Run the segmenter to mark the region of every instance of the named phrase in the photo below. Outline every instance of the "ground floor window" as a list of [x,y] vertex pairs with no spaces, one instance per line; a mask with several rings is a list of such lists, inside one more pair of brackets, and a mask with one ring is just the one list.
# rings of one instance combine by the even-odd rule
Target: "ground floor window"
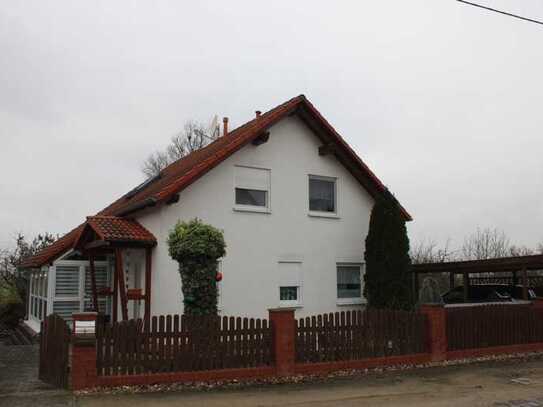
[[29,299],[29,317],[38,321],[42,321],[47,313],[47,301],[48,279],[48,274],[44,271],[35,271],[30,274]]
[[353,302],[362,301],[362,286],[361,282],[362,274],[361,272],[362,268],[362,264],[342,263],[337,265],[337,295],[338,301]]
[[300,286],[280,286],[279,289],[279,293],[280,301],[281,305],[285,305],[286,306],[291,305],[295,305],[299,304],[300,296]]

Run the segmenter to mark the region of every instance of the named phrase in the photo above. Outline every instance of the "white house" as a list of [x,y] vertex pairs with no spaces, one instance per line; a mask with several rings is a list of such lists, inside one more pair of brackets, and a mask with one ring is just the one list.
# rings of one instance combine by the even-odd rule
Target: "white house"
[[[29,325],[36,330],[45,315],[55,312],[67,318],[74,312],[93,309],[95,298],[101,311],[116,319],[183,312],[181,284],[176,262],[169,257],[166,239],[169,231],[179,219],[188,220],[196,217],[224,231],[227,251],[219,266],[224,278],[219,284],[219,307],[222,315],[265,317],[268,309],[282,306],[297,307],[297,315],[304,316],[363,305],[362,285],[364,244],[374,199],[386,188],[307,99],[302,94],[278,106],[230,132],[225,118],[224,134],[212,144],[181,159],[163,170],[161,174],[137,187],[38,254],[25,260],[22,266],[33,270],[30,282]],[[406,220],[410,220],[409,214],[402,208]],[[92,268],[95,276],[94,292]]]

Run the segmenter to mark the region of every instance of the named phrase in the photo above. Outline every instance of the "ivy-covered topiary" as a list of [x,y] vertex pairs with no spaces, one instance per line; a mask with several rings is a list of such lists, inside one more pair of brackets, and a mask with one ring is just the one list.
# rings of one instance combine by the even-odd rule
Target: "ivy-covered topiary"
[[377,199],[371,214],[368,234],[366,238],[365,257],[366,264],[364,294],[368,301],[368,305],[373,308],[403,309],[408,310],[413,308],[414,302],[411,288],[409,244],[405,222],[397,201],[387,190],[384,196]]
[[179,263],[179,270],[182,282],[182,289],[184,300],[184,313],[190,315],[202,315],[217,314],[217,293],[216,280],[218,259],[226,254],[226,246],[222,232],[214,227],[206,224],[197,218],[187,222],[179,221],[169,233],[168,242],[170,256]]

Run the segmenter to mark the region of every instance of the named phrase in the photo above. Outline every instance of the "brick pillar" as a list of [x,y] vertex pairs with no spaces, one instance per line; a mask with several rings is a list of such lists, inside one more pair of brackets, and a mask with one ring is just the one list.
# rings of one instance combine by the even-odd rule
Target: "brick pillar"
[[276,309],[269,309],[269,318],[273,332],[273,343],[275,359],[276,373],[280,376],[288,376],[294,374],[295,355],[295,338],[296,332],[295,309],[291,308],[278,308]]
[[543,298],[541,297],[535,298],[537,299],[532,300],[532,306],[535,310],[539,311],[543,311]]
[[84,313],[73,314],[72,352],[71,369],[71,381],[73,391],[97,386],[97,374],[96,337],[95,332],[97,312],[86,312]]
[[446,319],[446,311],[443,305],[439,304],[422,304],[419,311],[427,316],[428,320],[428,336],[429,348],[431,355],[432,361],[442,361],[446,359],[447,351]]

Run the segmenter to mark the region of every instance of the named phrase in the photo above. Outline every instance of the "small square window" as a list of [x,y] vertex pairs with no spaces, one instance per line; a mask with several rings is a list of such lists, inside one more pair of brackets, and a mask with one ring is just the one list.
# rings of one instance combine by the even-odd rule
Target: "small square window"
[[240,188],[236,188],[235,193],[236,205],[246,205],[263,207],[267,207],[267,191]]
[[314,176],[310,176],[309,181],[309,211],[335,213],[336,211],[336,178],[330,178]]
[[284,287],[280,287],[280,301],[283,302],[297,302],[298,300],[298,288],[300,287],[294,286],[282,286]]
[[356,300],[360,300],[362,295],[361,284],[361,266],[358,264],[341,264],[337,266],[337,298],[341,300],[349,299]]

